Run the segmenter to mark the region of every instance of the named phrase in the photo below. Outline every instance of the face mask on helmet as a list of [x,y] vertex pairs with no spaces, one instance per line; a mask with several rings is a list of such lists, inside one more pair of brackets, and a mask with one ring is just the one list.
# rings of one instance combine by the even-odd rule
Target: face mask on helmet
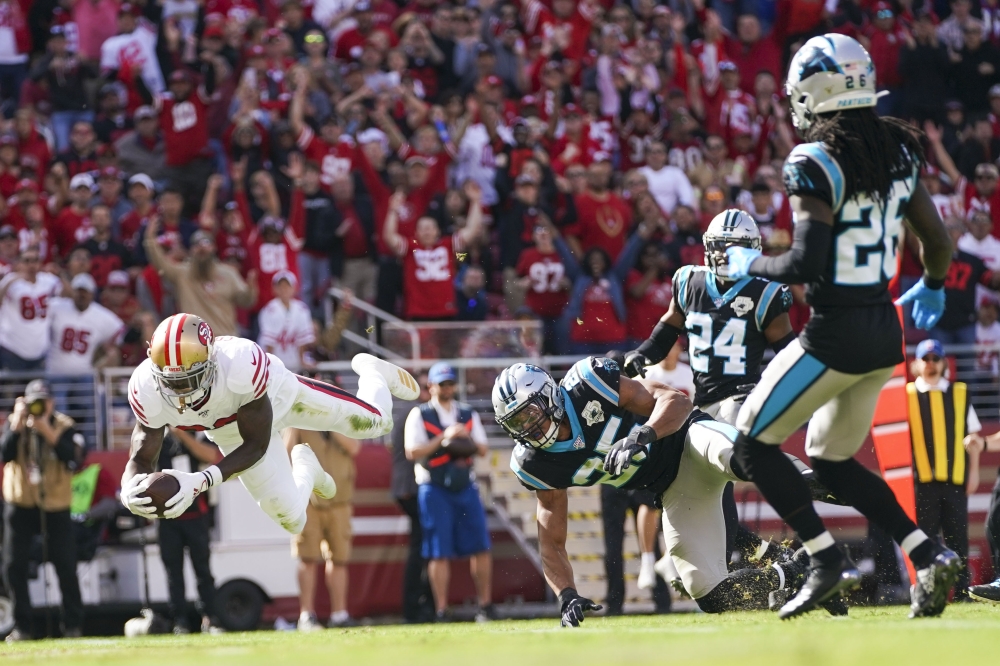
[[528,396],[523,402],[507,412],[505,407],[495,407],[497,423],[515,440],[533,448],[545,448],[556,441],[560,425],[565,414],[558,389],[553,382],[548,382],[537,391]]
[[757,250],[761,250],[761,243],[759,231],[754,220],[744,212],[736,209],[729,209],[716,216],[710,224],[703,237],[703,243],[705,250],[705,263],[716,276],[723,279],[728,279],[728,257],[725,250],[730,247],[744,247]]
[[214,380],[216,368],[214,361],[208,361],[183,372],[164,372],[154,365],[153,370],[159,392],[164,399],[181,413],[198,404],[207,394]]

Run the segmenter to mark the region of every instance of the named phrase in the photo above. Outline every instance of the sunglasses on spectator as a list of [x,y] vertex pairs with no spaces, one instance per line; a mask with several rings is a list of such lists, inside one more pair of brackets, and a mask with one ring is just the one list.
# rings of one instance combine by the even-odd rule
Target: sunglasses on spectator
[[935,363],[939,362],[943,360],[943,358],[934,354],[928,354],[921,359],[925,362],[930,362]]
[[884,19],[893,17],[893,11],[886,9],[876,12],[876,19]]
[[724,144],[716,143],[711,143],[707,145],[708,150],[721,150],[724,148]]
[[305,37],[305,43],[323,43],[326,41],[324,36],[319,34],[310,34]]

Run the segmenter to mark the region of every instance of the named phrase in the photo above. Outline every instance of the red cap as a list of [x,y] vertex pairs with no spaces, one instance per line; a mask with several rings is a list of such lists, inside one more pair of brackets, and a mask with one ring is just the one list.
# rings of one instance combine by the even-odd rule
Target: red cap
[[115,179],[119,179],[121,174],[118,169],[114,166],[106,166],[100,170],[99,177],[100,179],[107,178]]
[[267,30],[265,34],[265,41],[268,43],[280,39],[283,31],[277,28],[272,28]]
[[137,5],[133,5],[133,3],[125,2],[120,5],[118,13],[119,15],[126,14],[134,16],[139,16],[141,12],[141,8]]
[[486,85],[494,87],[502,87],[502,80],[498,76],[494,75],[488,75],[485,80]]
[[39,190],[38,184],[34,181],[30,179],[24,178],[17,182],[16,191],[21,191],[27,189],[31,190],[37,193]]
[[520,108],[524,108],[530,106],[538,106],[538,101],[535,96],[531,95],[527,95],[522,98],[520,104]]
[[888,3],[883,0],[878,2],[874,6],[874,11],[876,14],[881,11],[887,10],[891,12],[893,11],[892,6]]
[[723,60],[719,62],[718,68],[720,72],[731,71],[736,72],[740,71],[738,67],[733,61],[729,60]]
[[247,54],[247,58],[265,57],[266,53],[264,47],[260,45],[254,45],[248,49]]
[[562,109],[562,114],[565,118],[571,115],[575,115],[579,116],[583,114],[581,108],[574,103],[569,103],[564,105]]
[[221,25],[217,24],[213,24],[206,27],[203,33],[203,38],[224,38],[224,31]]

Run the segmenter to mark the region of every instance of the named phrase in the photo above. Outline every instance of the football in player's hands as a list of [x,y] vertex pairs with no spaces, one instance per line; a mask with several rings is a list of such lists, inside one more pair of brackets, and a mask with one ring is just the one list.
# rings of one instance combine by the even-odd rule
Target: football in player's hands
[[162,518],[166,508],[165,503],[176,495],[180,488],[180,482],[173,476],[164,472],[155,472],[149,475],[150,479],[146,491],[138,496],[141,497],[147,497],[153,500],[149,506],[155,508],[155,516]]

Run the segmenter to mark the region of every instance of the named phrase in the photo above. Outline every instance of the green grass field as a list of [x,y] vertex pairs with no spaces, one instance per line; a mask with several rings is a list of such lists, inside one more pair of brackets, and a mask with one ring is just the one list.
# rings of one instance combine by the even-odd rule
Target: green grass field
[[695,614],[614,618],[589,618],[580,630],[564,630],[551,620],[497,622],[489,625],[459,624],[436,626],[385,626],[305,634],[290,632],[263,632],[209,636],[85,639],[28,643],[0,647],[0,656],[8,663],[111,666],[274,666],[278,664],[366,666],[415,666],[463,663],[478,666],[524,666],[638,664],[756,665],[903,664],[907,666],[994,663],[1000,644],[1000,607],[968,604],[949,608],[943,618],[915,621],[907,620],[905,606],[882,609],[852,609],[850,618],[835,619],[816,612],[786,624],[766,612],[734,614],[718,617]]

